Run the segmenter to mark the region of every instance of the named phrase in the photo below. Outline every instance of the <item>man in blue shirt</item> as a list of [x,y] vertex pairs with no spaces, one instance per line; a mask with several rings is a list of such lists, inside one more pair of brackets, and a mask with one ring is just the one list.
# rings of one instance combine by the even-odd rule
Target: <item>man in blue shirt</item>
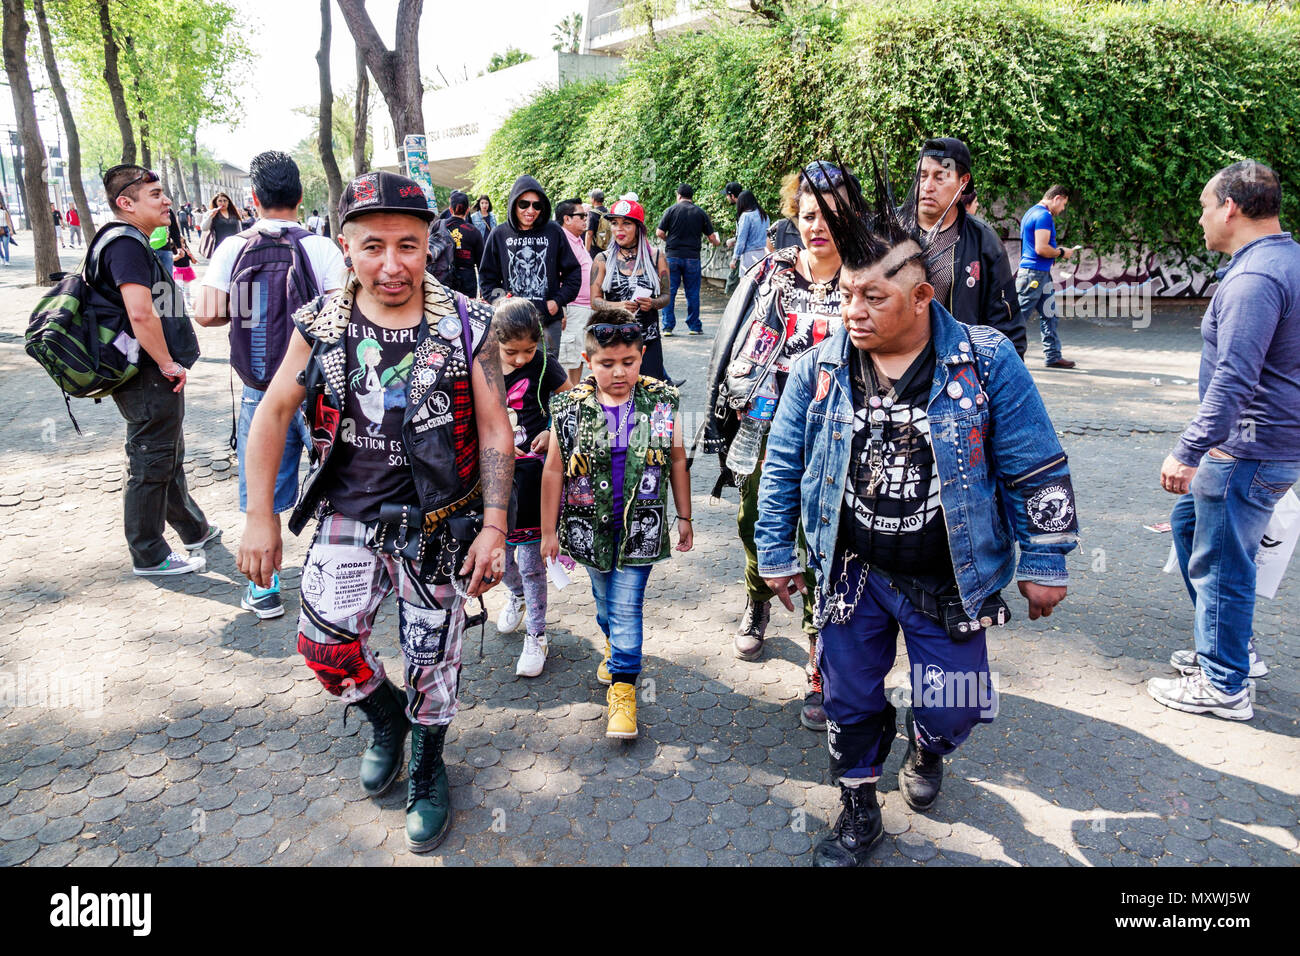
[[1021,311],[1028,321],[1034,311],[1038,311],[1046,366],[1050,368],[1074,368],[1075,362],[1062,358],[1060,338],[1057,331],[1058,319],[1054,290],[1050,272],[1053,260],[1060,258],[1070,259],[1075,249],[1057,246],[1054,217],[1061,215],[1069,201],[1068,190],[1058,183],[1048,188],[1041,201],[1025,213],[1021,225],[1022,252],[1016,286]]
[[1161,468],[1161,486],[1180,496],[1171,516],[1176,554],[1194,609],[1195,651],[1178,650],[1170,662],[1184,676],[1148,681],[1148,691],[1161,705],[1243,721],[1253,718],[1252,677],[1262,677],[1269,670],[1256,656],[1251,638],[1256,584],[1255,558],[1275,505],[1300,478],[1300,247],[1280,225],[1281,188],[1275,171],[1259,163],[1243,160],[1218,172],[1200,195],[1206,248],[1231,256],[1202,324],[1203,344],[1199,381],[1200,408]]

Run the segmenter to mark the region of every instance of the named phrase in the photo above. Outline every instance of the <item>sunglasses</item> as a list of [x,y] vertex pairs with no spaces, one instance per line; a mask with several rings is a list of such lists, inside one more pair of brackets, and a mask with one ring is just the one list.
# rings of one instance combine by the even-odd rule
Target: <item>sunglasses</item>
[[634,323],[622,324],[599,323],[589,326],[587,330],[593,335],[600,346],[607,346],[616,340],[628,344],[634,344],[643,340],[644,334],[640,326]]
[[827,191],[838,188],[844,184],[844,172],[837,166],[825,161],[814,161],[806,166],[800,174],[819,191]]
[[516,207],[518,210],[535,209],[539,211],[543,209],[543,203],[540,201],[530,201],[521,199],[516,202]]
[[113,198],[113,203],[118,198],[124,194],[126,190],[137,184],[142,182],[148,184],[158,182],[160,178],[157,173],[151,170],[145,170],[128,182],[117,191]]

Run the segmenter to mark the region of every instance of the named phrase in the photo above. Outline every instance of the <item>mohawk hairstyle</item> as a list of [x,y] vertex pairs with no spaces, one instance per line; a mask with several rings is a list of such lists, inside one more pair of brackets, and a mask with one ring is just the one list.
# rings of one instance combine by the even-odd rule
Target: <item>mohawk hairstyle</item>
[[914,219],[901,211],[895,200],[890,182],[887,156],[879,160],[873,147],[869,147],[872,167],[873,198],[869,205],[856,181],[844,165],[837,149],[833,149],[834,164],[818,160],[816,164],[824,178],[829,179],[833,171],[838,171],[847,204],[833,209],[819,190],[813,193],[844,266],[854,270],[867,268],[881,262],[895,247],[908,242],[915,242],[919,248],[917,252],[901,260],[885,274],[890,279],[910,262],[924,259],[927,244]]

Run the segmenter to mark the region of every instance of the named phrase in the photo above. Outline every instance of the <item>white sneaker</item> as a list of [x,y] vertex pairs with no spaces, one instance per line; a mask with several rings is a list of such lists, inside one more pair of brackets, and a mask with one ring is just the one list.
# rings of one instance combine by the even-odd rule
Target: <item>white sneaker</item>
[[137,567],[133,568],[134,574],[140,576],[161,576],[176,575],[201,571],[206,568],[206,561],[203,557],[191,558],[174,551],[169,554],[168,558],[155,567],[141,568]]
[[524,598],[508,591],[507,603],[503,607],[497,619],[497,628],[500,633],[510,633],[516,630],[522,619],[525,603]]
[[547,637],[543,634],[538,635],[526,634],[524,644],[516,669],[516,675],[526,677],[537,677],[542,673],[547,655],[548,646]]
[[1212,686],[1201,670],[1194,675],[1175,678],[1153,678],[1147,682],[1148,693],[1158,702],[1167,707],[1191,713],[1207,713],[1227,719],[1243,721],[1253,719],[1253,709],[1250,687],[1244,687],[1234,695],[1225,694]]
[[[1190,676],[1198,673],[1201,669],[1197,653],[1194,649],[1177,650],[1171,655],[1170,664],[1183,675]],[[1257,657],[1253,642],[1249,646],[1249,666],[1248,677],[1252,679],[1261,678],[1269,673],[1269,666]]]

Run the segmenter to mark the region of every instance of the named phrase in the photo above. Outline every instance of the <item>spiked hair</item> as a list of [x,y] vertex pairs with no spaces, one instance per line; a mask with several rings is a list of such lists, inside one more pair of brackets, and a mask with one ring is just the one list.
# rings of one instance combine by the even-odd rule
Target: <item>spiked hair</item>
[[838,172],[844,184],[845,205],[834,209],[818,190],[813,193],[844,266],[853,270],[864,269],[879,263],[895,248],[907,242],[915,242],[919,248],[916,253],[903,259],[892,267],[886,274],[890,279],[910,262],[924,259],[925,241],[914,219],[899,210],[890,184],[887,157],[880,161],[872,147],[871,152],[873,197],[869,205],[854,178],[844,167],[837,150],[833,151],[835,163],[816,162],[823,176],[829,178]]

